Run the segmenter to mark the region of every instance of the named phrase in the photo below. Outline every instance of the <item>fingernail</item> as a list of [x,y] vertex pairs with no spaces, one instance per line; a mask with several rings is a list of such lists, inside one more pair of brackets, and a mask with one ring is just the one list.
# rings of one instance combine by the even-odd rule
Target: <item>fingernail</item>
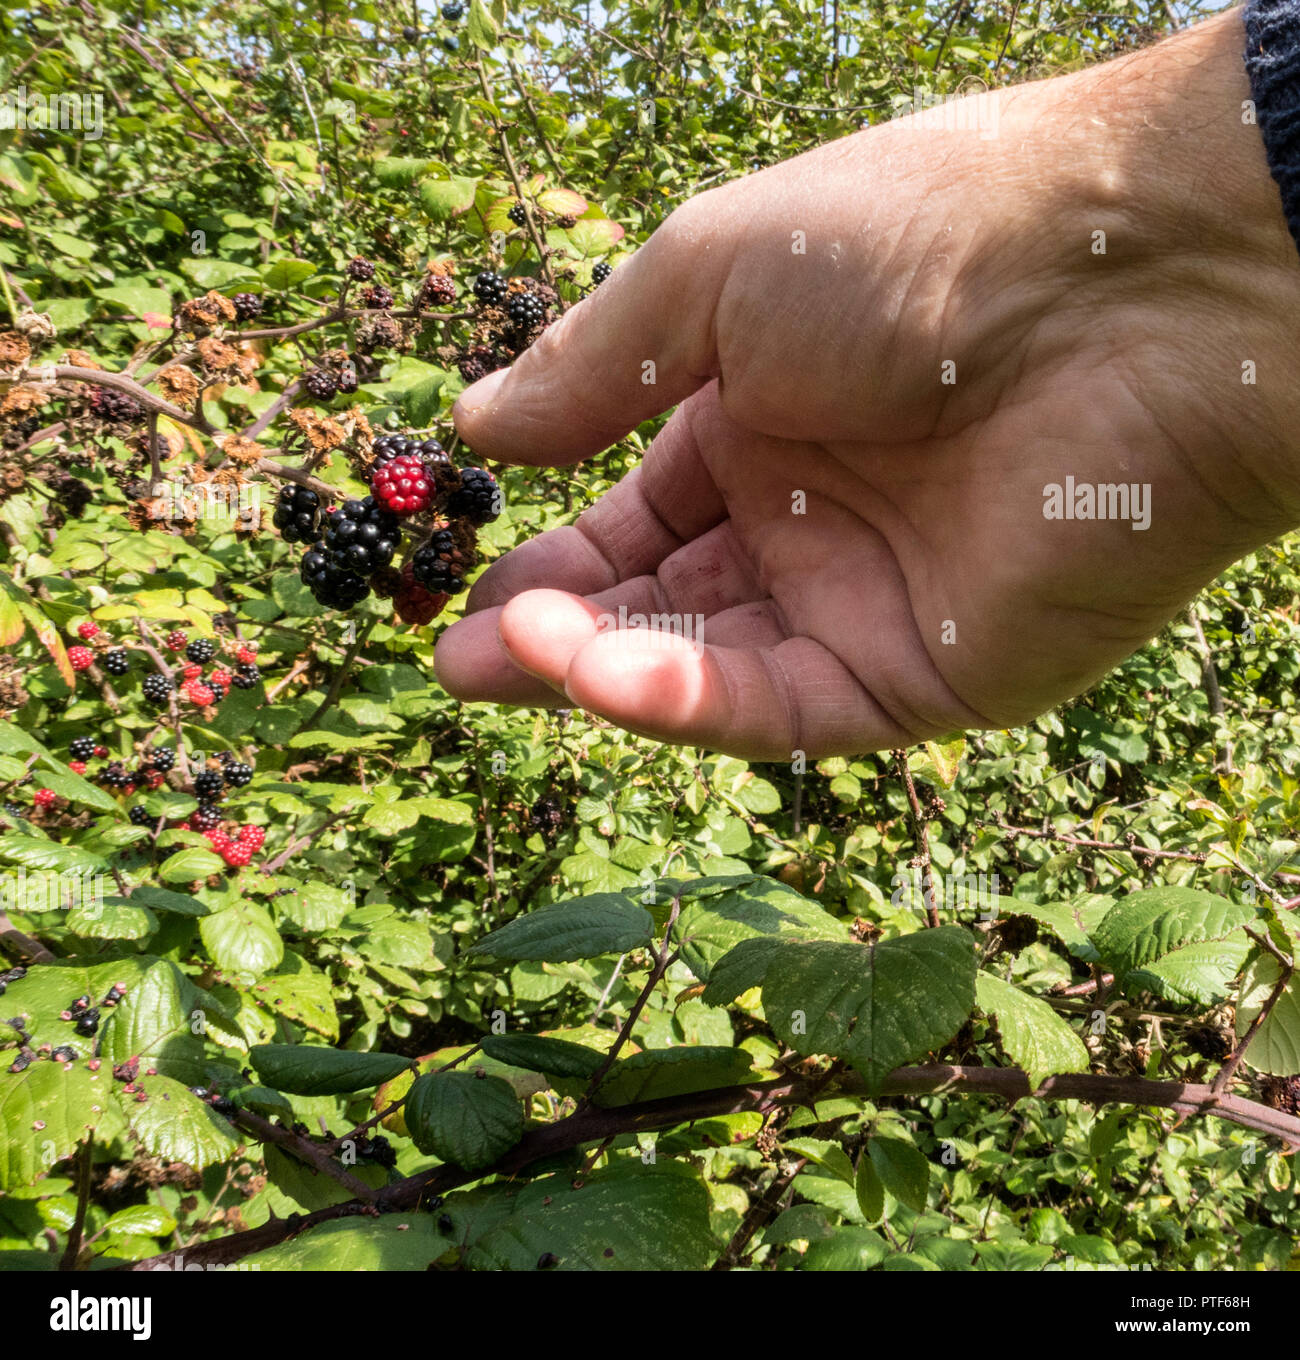
[[476,412],[487,406],[497,398],[508,376],[509,369],[504,368],[495,371],[473,384],[461,394],[458,404],[470,412]]

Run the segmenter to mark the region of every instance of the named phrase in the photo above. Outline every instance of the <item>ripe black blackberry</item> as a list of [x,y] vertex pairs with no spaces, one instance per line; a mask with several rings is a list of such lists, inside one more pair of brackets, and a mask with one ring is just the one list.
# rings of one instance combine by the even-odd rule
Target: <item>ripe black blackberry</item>
[[113,648],[104,654],[102,663],[105,671],[115,677],[120,677],[126,674],[130,668],[130,657],[125,648]]
[[197,809],[191,816],[191,822],[196,830],[203,831],[212,830],[220,824],[222,817],[219,807],[213,802],[201,801]]
[[308,394],[317,401],[329,401],[335,396],[337,389],[337,381],[331,373],[323,369],[315,368],[307,372],[303,378],[303,385]]
[[613,271],[612,266],[603,261],[598,263],[593,267],[591,276],[593,285],[598,285],[602,283],[610,277]]
[[345,267],[348,277],[355,281],[365,282],[373,278],[375,271],[374,264],[362,256],[354,256]]
[[301,578],[311,591],[317,602],[328,608],[342,610],[349,609],[370,594],[370,588],[364,579],[353,572],[333,566],[321,543],[304,553],[300,569]]
[[515,328],[520,331],[529,331],[541,325],[545,319],[545,305],[541,299],[532,293],[514,293],[509,295],[506,305],[507,314]]
[[194,776],[193,787],[196,797],[202,801],[214,802],[221,797],[224,789],[225,782],[221,773],[213,770],[203,770]]
[[146,808],[141,804],[135,804],[129,811],[129,819],[132,824],[139,826],[149,826],[153,824],[155,819],[151,817]]
[[260,316],[263,308],[263,301],[259,296],[248,293],[240,293],[233,296],[232,300],[236,313],[237,319],[241,321],[248,321]]
[[100,1013],[97,1008],[91,1007],[80,1014],[77,1018],[75,1024],[75,1030],[80,1035],[89,1037],[95,1034],[99,1028]]
[[474,554],[458,545],[454,531],[448,527],[435,531],[426,544],[417,550],[411,558],[412,570],[415,580],[433,594],[455,594],[466,589],[465,577],[475,564]]
[[446,512],[449,518],[464,518],[477,527],[496,521],[501,509],[501,493],[495,478],[486,469],[471,467],[460,470],[460,487],[447,499]]
[[202,665],[206,664],[215,657],[217,650],[217,643],[212,638],[197,638],[188,643],[185,649],[186,658],[191,662]]
[[232,762],[226,766],[224,773],[225,783],[232,788],[242,788],[252,781],[254,773],[253,768],[248,764],[240,762]]
[[400,531],[397,517],[385,509],[370,495],[361,500],[350,499],[327,517],[322,542],[328,565],[340,572],[349,572],[359,577],[366,577],[390,564],[400,541]]
[[394,300],[394,296],[391,290],[383,285],[376,284],[363,290],[362,295],[362,300],[365,307],[372,310],[386,310],[392,307]]
[[160,773],[166,773],[174,767],[176,757],[173,749],[168,747],[158,747],[151,751],[148,758],[153,769]]
[[239,663],[232,677],[234,687],[242,689],[249,689],[255,686],[260,679],[260,668],[254,663]]
[[504,303],[508,294],[508,287],[505,279],[493,271],[483,271],[476,276],[472,286],[475,297],[486,305],[500,305]]
[[72,758],[79,761],[86,761],[92,758],[96,744],[94,738],[89,736],[80,736],[73,739],[69,745],[69,751]]
[[280,490],[272,517],[273,524],[287,543],[314,542],[318,532],[320,509],[320,497],[317,492],[309,488],[286,483]]
[[525,207],[521,201],[516,201],[509,209],[507,215],[509,220],[514,224],[518,226],[525,226],[527,222],[527,216]]
[[149,703],[158,706],[166,705],[173,690],[173,683],[170,678],[160,673],[154,673],[145,678],[142,685],[142,694]]
[[404,456],[414,451],[413,441],[407,436],[399,433],[382,434],[374,440],[372,446],[373,461],[372,472],[396,457]]

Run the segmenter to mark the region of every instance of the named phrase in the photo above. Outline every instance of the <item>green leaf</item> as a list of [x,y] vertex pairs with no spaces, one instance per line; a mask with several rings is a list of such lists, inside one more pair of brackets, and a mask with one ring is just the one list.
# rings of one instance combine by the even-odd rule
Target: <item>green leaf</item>
[[112,939],[133,940],[147,938],[158,928],[158,918],[143,905],[135,904],[125,899],[105,897],[101,902],[85,902],[69,911],[65,920],[66,927],[74,934],[83,938],[106,940]]
[[106,860],[79,847],[22,835],[11,831],[0,837],[0,859],[33,870],[54,871],[58,873],[106,873],[109,867]]
[[418,1149],[470,1171],[489,1166],[519,1141],[524,1131],[524,1111],[510,1084],[498,1077],[476,1076],[462,1071],[423,1074],[412,1084],[404,1110],[407,1127]]
[[269,263],[261,269],[262,280],[268,290],[277,292],[288,291],[316,273],[316,266],[309,261],[291,257]]
[[971,935],[959,926],[945,926],[874,944],[824,942],[780,943],[763,980],[763,1002],[767,1020],[779,1038],[803,1054],[826,1053],[848,1059],[863,1072],[869,1091],[877,1091],[892,1068],[947,1043],[969,1014],[975,1001],[976,960]]
[[273,1089],[304,1096],[332,1095],[363,1090],[392,1079],[410,1066],[410,1059],[383,1052],[355,1052],[310,1045],[265,1044],[250,1048],[250,1060],[261,1081]]
[[496,44],[498,31],[497,24],[488,10],[481,0],[471,0],[466,26],[467,37],[474,46],[483,49],[490,49]]
[[251,974],[257,977],[277,967],[285,955],[283,941],[265,908],[250,899],[239,899],[231,906],[204,917],[200,923],[200,931],[205,947],[217,967],[226,972]]
[[324,973],[312,969],[302,957],[292,952],[286,952],[283,964],[276,972],[266,974],[252,989],[253,996],[262,1004],[330,1040],[338,1039],[339,1027],[330,978]]
[[478,184],[478,179],[459,177],[447,179],[425,179],[420,186],[419,195],[421,206],[428,217],[441,223],[472,208]]
[[863,1154],[859,1160],[854,1182],[855,1196],[864,1217],[868,1223],[876,1223],[883,1217],[885,1188],[871,1158]]
[[196,917],[208,915],[211,909],[205,904],[194,897],[147,885],[141,885],[133,889],[130,900],[134,904],[143,904],[157,911]]
[[150,1237],[164,1237],[175,1231],[177,1220],[164,1207],[148,1204],[140,1204],[123,1209],[111,1215],[104,1225],[104,1231],[111,1234],[129,1234]]
[[608,219],[583,218],[566,230],[567,237],[577,251],[584,257],[603,255],[613,248],[624,235],[622,226]]
[[137,1055],[166,1075],[185,1081],[202,1077],[203,1044],[196,1034],[202,1018],[201,996],[170,961],[158,960],[150,963],[143,975],[129,983],[127,996],[101,1024],[101,1056],[117,1064]]
[[82,1063],[68,1064],[40,1060],[18,1076],[0,1072],[0,1191],[31,1184],[49,1171],[54,1163],[70,1156],[101,1119],[109,1102],[112,1079],[107,1067],[92,1073]]
[[226,1160],[235,1153],[240,1141],[231,1125],[208,1104],[195,1096],[184,1084],[163,1076],[142,1076],[137,1085],[147,1093],[147,1100],[141,1102],[132,1097],[119,1095],[119,1103],[133,1133],[138,1136],[143,1150],[150,1155],[171,1161],[177,1161],[198,1170]]
[[926,1209],[930,1170],[929,1161],[912,1143],[897,1138],[878,1134],[871,1138],[867,1149],[870,1162],[884,1188],[900,1203],[919,1214]]
[[[1255,1070],[1276,1076],[1300,1076],[1300,974],[1294,974],[1261,1024],[1245,1053],[1244,1063]],[[1271,955],[1260,953],[1252,960],[1244,975],[1236,1011],[1236,1031],[1238,1038],[1242,1037],[1264,1007],[1281,975],[1281,966]]]
[[582,1045],[538,1035],[517,1034],[513,1035],[488,1035],[482,1041],[482,1049],[489,1056],[503,1063],[552,1076],[589,1079],[603,1063],[605,1055]]
[[555,903],[534,910],[486,936],[469,950],[470,955],[485,954],[500,959],[558,962],[591,958],[610,953],[623,953],[652,942],[653,922],[650,913],[621,894],[604,893]]
[[849,940],[849,928],[793,889],[775,879],[759,878],[739,889],[692,902],[683,908],[673,930],[673,940],[681,945],[683,960],[698,978],[707,981],[716,962],[742,940],[760,936],[785,936],[790,938]]
[[1115,972],[1119,981],[1133,969],[1140,969],[1189,944],[1221,939],[1253,920],[1256,909],[1198,889],[1166,885],[1130,894],[1109,911],[1092,935],[1104,964]]
[[840,1229],[830,1238],[813,1243],[804,1255],[800,1269],[807,1271],[867,1271],[880,1264],[889,1253],[889,1246],[874,1229],[858,1226],[849,1226]]
[[660,1049],[646,1049],[615,1062],[593,1096],[593,1103],[604,1108],[742,1083],[751,1075],[752,1056],[744,1049],[702,1045]]
[[159,876],[167,883],[186,883],[201,880],[225,868],[223,860],[211,851],[195,846],[180,851],[163,862],[159,870]]
[[1047,1002],[985,972],[980,972],[977,979],[977,1002],[986,1014],[995,1015],[1004,1050],[1014,1063],[1025,1070],[1034,1089],[1053,1073],[1087,1071],[1090,1056],[1081,1039],[1064,1018],[1056,1013]]
[[[462,1262],[471,1270],[510,1271],[537,1270],[544,1259],[558,1271],[704,1271],[716,1257],[720,1248],[709,1228],[709,1194],[696,1172],[667,1160],[644,1166],[638,1157],[588,1175],[575,1186],[571,1171],[543,1177],[502,1197],[514,1210],[508,1217],[472,1237]],[[442,1208],[453,1220],[452,1240],[470,1236],[475,1195],[450,1196]]]
[[1115,899],[1104,895],[1090,894],[1069,900],[1040,904],[1012,897],[1000,905],[1004,912],[1027,916],[1048,927],[1074,956],[1087,963],[1099,962],[1100,956],[1091,938],[1092,933],[1115,904]]

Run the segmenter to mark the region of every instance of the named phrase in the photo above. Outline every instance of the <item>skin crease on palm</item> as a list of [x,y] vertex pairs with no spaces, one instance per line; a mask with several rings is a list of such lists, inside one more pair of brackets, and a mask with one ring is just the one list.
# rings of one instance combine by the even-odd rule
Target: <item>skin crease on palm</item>
[[[610,445],[643,420],[678,405],[641,464],[576,523],[523,544],[486,570],[436,649],[439,680],[457,697],[529,705],[577,705],[638,733],[761,759],[869,752],[965,729],[1014,726],[1079,693],[1145,642],[1227,564],[1300,522],[1300,266],[1256,127],[1244,121],[1243,25],[1231,11],[1139,53],[1071,75],[998,92],[994,136],[899,119],[695,198],[513,365],[465,391],[454,412],[458,431],[477,455],[524,464],[569,465]],[[1151,526],[1044,518],[1044,486],[1078,482],[1150,485]],[[598,631],[597,618],[628,611],[703,614],[705,647],[640,631]]]

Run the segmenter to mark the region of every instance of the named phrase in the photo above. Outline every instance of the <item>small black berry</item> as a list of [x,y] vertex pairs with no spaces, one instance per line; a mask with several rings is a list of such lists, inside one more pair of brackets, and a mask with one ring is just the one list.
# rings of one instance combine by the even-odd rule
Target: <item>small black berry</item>
[[362,299],[366,308],[373,310],[386,310],[392,307],[394,300],[394,296],[390,289],[383,285],[376,284],[363,290]]
[[333,375],[326,370],[317,368],[308,371],[303,378],[303,386],[310,396],[319,401],[329,401],[335,396],[337,389],[337,383]]
[[475,277],[472,287],[475,297],[481,302],[487,305],[500,305],[505,302],[508,292],[506,280],[493,271],[482,271]]
[[120,677],[126,674],[130,668],[130,657],[125,648],[114,648],[105,653],[103,660],[103,667],[108,674],[116,677]]
[[166,773],[174,767],[176,757],[173,749],[168,747],[158,747],[150,752],[148,758],[153,769],[161,773]]
[[195,795],[201,800],[210,801],[218,799],[223,792],[225,781],[220,771],[204,770],[195,775],[193,785]]
[[84,762],[92,758],[96,744],[94,738],[89,736],[81,736],[73,739],[69,745],[70,754],[73,759]]
[[214,802],[200,802],[199,806],[191,817],[191,821],[197,831],[205,831],[214,829],[223,820],[220,810]]
[[433,594],[455,594],[466,589],[465,575],[475,566],[473,555],[458,547],[452,530],[444,528],[435,531],[427,542],[412,555],[411,562],[414,579]]
[[148,826],[153,824],[154,819],[143,805],[138,804],[131,807],[128,815],[131,823],[138,826]]
[[254,772],[250,765],[239,762],[233,762],[226,766],[224,773],[225,783],[231,787],[236,788],[244,787],[252,780]]
[[185,655],[189,661],[198,664],[205,664],[215,657],[217,650],[217,643],[212,638],[199,638],[190,642],[185,649]]
[[160,673],[155,673],[146,677],[142,685],[142,692],[145,699],[152,704],[159,706],[166,705],[173,690],[173,683],[170,678]]
[[526,210],[522,202],[516,201],[509,209],[507,215],[509,220],[516,225],[521,226],[526,225],[527,219]]
[[499,518],[502,506],[500,489],[494,477],[486,469],[471,467],[460,470],[460,488],[448,498],[446,510],[449,518],[464,518],[479,527]]
[[248,321],[257,317],[261,314],[263,307],[262,299],[258,295],[247,293],[240,293],[233,296],[232,301],[239,321]]
[[373,278],[376,269],[372,262],[361,256],[356,256],[351,259],[346,267],[347,276],[355,281],[365,282]]
[[612,266],[605,262],[600,262],[593,266],[591,277],[593,285],[598,285],[602,283],[610,277],[613,271]]

